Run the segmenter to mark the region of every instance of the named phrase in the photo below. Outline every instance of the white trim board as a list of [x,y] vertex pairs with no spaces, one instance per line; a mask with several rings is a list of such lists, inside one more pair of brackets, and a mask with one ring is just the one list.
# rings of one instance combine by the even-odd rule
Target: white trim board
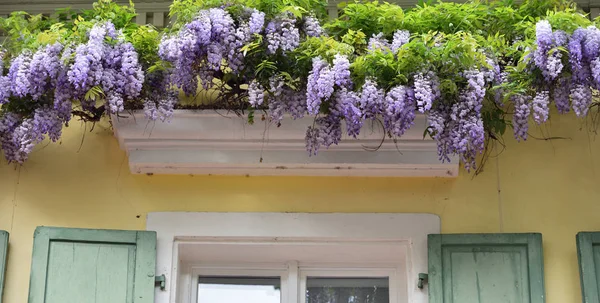
[[394,242],[405,243],[406,251],[406,275],[409,303],[427,303],[427,289],[419,290],[416,285],[418,272],[427,272],[427,234],[440,233],[440,217],[432,214],[392,214],[388,213],[376,214],[369,213],[349,214],[267,213],[204,213],[182,212],[159,212],[147,214],[147,230],[157,231],[157,275],[165,274],[167,278],[166,291],[156,290],[156,303],[176,303],[176,290],[179,262],[178,242],[193,243],[216,243],[220,241],[228,241],[243,244],[269,241],[276,242],[312,241],[317,242],[329,241],[338,242]]
[[423,136],[428,123],[425,115],[417,115],[414,126],[400,138],[388,138],[378,122],[365,122],[359,138],[351,138],[344,134],[339,144],[320,149],[317,156],[309,156],[306,147],[305,137],[307,128],[314,124],[314,116],[295,120],[288,116],[284,117],[280,126],[257,118],[253,125],[248,124],[247,117],[241,117],[227,111],[185,110],[176,110],[170,122],[150,122],[138,110],[128,117],[127,112],[112,118],[114,131],[122,149],[127,152],[130,171],[135,174],[198,174],[202,175],[339,176],[406,177],[458,177],[458,158],[453,156],[450,163],[443,163],[438,159],[436,142]]

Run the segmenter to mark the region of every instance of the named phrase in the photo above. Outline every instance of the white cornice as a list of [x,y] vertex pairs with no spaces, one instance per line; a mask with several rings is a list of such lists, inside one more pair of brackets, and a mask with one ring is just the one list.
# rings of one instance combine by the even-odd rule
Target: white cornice
[[377,125],[366,125],[360,139],[344,138],[340,144],[332,146],[328,149],[322,148],[317,156],[309,157],[305,147],[305,135],[307,127],[313,123],[313,117],[296,120],[285,118],[280,127],[261,121],[258,112],[255,125],[249,125],[245,118],[224,112],[178,110],[170,123],[148,122],[140,111],[128,117],[113,117],[113,124],[116,136],[122,149],[128,153],[129,165],[132,173],[141,174],[287,175],[310,176],[353,176],[456,177],[459,171],[456,158],[450,163],[442,163],[438,160],[436,143],[429,139],[423,139],[426,121],[424,116],[417,116],[415,125],[402,138],[394,140],[385,137]]

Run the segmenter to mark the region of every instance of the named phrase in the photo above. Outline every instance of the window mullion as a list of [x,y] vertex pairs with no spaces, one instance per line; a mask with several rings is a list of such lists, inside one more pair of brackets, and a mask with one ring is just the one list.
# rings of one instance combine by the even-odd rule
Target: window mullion
[[288,267],[287,274],[288,274],[286,286],[287,287],[285,301],[284,303],[299,303],[299,287],[300,285],[299,280],[299,276],[298,261],[291,261],[287,262],[287,269]]

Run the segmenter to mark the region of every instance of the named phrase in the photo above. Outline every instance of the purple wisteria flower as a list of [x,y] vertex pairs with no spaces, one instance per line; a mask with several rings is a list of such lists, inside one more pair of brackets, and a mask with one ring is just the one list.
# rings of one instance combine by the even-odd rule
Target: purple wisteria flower
[[549,91],[543,90],[545,91],[539,91],[533,99],[532,103],[533,115],[534,120],[538,125],[542,123],[547,121],[549,113],[549,108],[550,98]]
[[414,92],[418,110],[422,113],[429,110],[432,107],[433,103],[439,94],[437,80],[432,72],[427,73],[420,73],[414,76]]
[[376,82],[368,78],[363,85],[360,97],[359,104],[360,108],[363,113],[365,119],[373,119],[383,112],[384,93],[383,90],[378,87]]
[[249,33],[250,35],[257,34],[261,33],[264,27],[265,19],[265,13],[261,12],[257,10],[253,9],[249,20]]
[[307,81],[307,91],[306,100],[308,113],[314,115],[319,112],[320,106],[324,99],[326,99],[330,97],[334,90],[335,78],[327,62],[319,57],[313,59],[311,72],[309,74]]
[[335,82],[336,85],[341,88],[348,88],[348,89],[352,88],[352,84],[350,68],[350,63],[347,57],[348,56],[337,54],[334,59],[333,62],[332,72],[334,76]]
[[572,103],[573,110],[578,117],[582,117],[586,115],[588,111],[592,101],[592,93],[590,87],[580,84],[575,84],[571,89],[570,95]]
[[514,105],[514,112],[513,116],[512,123],[515,139],[518,141],[523,140],[527,140],[528,134],[528,122],[531,109],[530,106],[528,97],[524,95],[516,95],[512,97],[512,101]]
[[400,137],[414,124],[415,112],[415,106],[413,97],[413,93],[409,88],[402,86],[396,86],[389,91],[386,95],[384,103],[384,125],[385,129],[395,136]]
[[320,24],[318,19],[312,16],[307,16],[305,17],[304,18],[304,24],[303,29],[306,35],[310,37],[318,37],[322,35],[323,35],[323,30]]
[[403,45],[408,43],[410,39],[410,32],[405,30],[399,30],[394,33],[392,42],[391,47],[391,49],[393,53],[397,53],[397,52]]
[[553,93],[553,98],[555,105],[557,109],[560,114],[564,114],[570,111],[570,104],[569,100],[570,88],[570,83],[569,79],[564,78],[560,78],[554,88]]
[[385,51],[391,49],[391,45],[390,45],[388,40],[384,37],[383,33],[378,33],[380,34],[373,34],[373,36],[369,39],[367,47],[369,52],[373,52],[377,50]]
[[264,89],[260,84],[258,81],[254,80],[249,84],[248,89],[248,100],[251,105],[256,107],[261,105],[264,101],[265,96],[264,93]]

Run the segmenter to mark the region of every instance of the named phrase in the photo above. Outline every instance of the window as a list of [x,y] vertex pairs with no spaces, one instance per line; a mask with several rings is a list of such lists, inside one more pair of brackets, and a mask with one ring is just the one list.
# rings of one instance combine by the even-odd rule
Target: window
[[436,215],[420,214],[300,214],[264,213],[151,213],[147,221],[147,229],[157,231],[158,240],[157,275],[166,274],[169,287],[164,291],[157,290],[156,303],[383,303],[426,302],[427,291],[416,288],[418,272],[427,272],[427,233],[439,233],[439,219]]
[[197,286],[197,302],[200,303],[242,302],[251,303],[280,303],[282,294],[281,291],[281,277],[238,276],[200,276]]
[[398,302],[396,295],[399,286],[394,284],[389,281],[395,279],[396,270],[381,271],[365,270],[361,271],[329,272],[322,270],[310,270],[304,272],[301,276],[301,290],[300,303],[383,303]]

